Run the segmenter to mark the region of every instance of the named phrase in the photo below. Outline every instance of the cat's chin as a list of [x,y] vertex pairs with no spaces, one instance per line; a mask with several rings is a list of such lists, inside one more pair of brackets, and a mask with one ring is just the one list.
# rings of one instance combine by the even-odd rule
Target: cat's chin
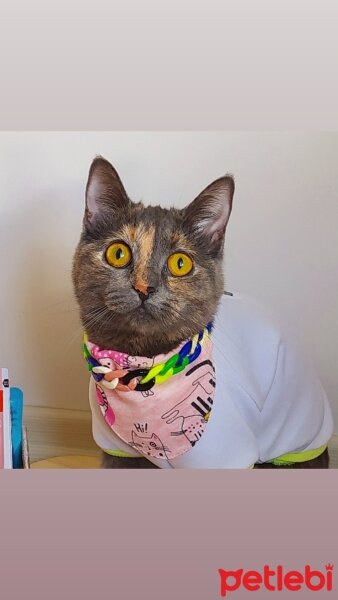
[[132,311],[132,321],[133,321],[138,324],[147,323],[147,324],[155,320],[156,318],[155,311],[153,311],[150,307],[145,304],[142,304],[136,308]]

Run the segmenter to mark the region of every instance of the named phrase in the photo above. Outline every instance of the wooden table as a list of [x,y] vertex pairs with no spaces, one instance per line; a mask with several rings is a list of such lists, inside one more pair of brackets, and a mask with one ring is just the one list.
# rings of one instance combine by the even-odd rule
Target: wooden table
[[100,464],[101,460],[100,457],[96,457],[76,455],[68,455],[64,456],[53,457],[35,462],[33,462],[30,466],[31,469],[95,469],[100,468]]

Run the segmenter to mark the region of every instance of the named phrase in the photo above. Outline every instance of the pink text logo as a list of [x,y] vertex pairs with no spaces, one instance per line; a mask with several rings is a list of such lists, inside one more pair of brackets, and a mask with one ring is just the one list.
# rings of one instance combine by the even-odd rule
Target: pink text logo
[[280,591],[285,590],[294,591],[298,591],[305,587],[312,591],[319,591],[321,590],[332,591],[333,581],[333,564],[327,564],[324,571],[312,569],[311,565],[306,565],[303,571],[293,570],[285,571],[282,565],[278,565],[274,570],[268,565],[264,565],[262,572],[254,570],[243,571],[245,569],[229,570],[219,569],[220,581],[220,595],[223,597],[227,596],[229,592],[233,592],[243,588],[249,591],[257,591],[263,588],[270,591]]

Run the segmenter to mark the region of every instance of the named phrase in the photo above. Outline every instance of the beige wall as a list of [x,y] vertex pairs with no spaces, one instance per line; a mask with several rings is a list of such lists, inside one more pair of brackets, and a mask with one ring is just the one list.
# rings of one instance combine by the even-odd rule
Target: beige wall
[[102,154],[116,166],[131,197],[151,203],[184,206],[207,184],[225,172],[234,173],[236,180],[236,196],[228,233],[226,266],[228,289],[250,293],[285,315],[312,354],[334,408],[338,429],[338,235],[338,135],[333,133],[122,133],[55,133],[0,133],[0,228],[2,290],[0,300],[0,364],[10,368],[13,384],[23,388],[27,404],[87,409],[87,372],[81,354],[81,329],[72,295],[70,276],[72,254],[80,232],[87,170],[94,154]]

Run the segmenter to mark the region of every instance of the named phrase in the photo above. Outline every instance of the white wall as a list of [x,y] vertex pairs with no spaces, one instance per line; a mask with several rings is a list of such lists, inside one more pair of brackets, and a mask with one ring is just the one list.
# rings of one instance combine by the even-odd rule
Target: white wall
[[338,326],[338,135],[334,133],[290,133],[184,132],[174,133],[132,132],[77,133],[47,132],[25,133],[0,133],[0,230],[2,288],[0,300],[0,364],[9,367],[13,384],[23,388],[27,404],[87,409],[87,371],[81,355],[81,329],[72,292],[70,277],[72,253],[79,237],[84,201],[84,190],[89,165],[94,155],[101,154],[110,160],[118,170],[131,197],[149,203],[184,206],[211,181],[226,172],[234,173],[236,180],[234,208],[228,231],[226,266],[228,289],[249,293],[281,312],[294,328],[312,354],[333,406],[338,430],[338,370],[337,366]]

